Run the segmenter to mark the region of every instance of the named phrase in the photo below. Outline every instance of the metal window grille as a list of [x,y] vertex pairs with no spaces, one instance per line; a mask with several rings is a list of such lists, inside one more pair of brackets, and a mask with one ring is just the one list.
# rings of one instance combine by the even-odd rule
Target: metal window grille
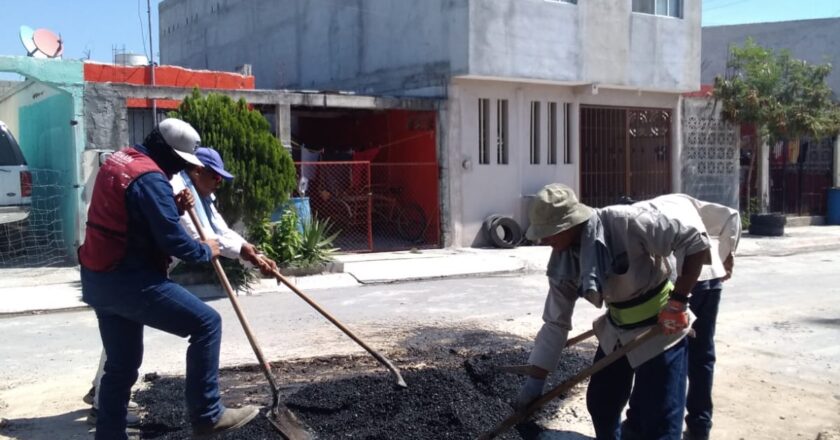
[[547,163],[553,165],[557,164],[557,149],[558,145],[557,140],[557,102],[548,102],[548,116],[547,139]]
[[478,144],[479,150],[479,164],[490,164],[490,151],[489,138],[490,130],[489,126],[490,118],[490,99],[478,99],[478,112],[479,140]]
[[572,107],[570,103],[564,103],[563,120],[563,133],[564,137],[563,141],[564,145],[564,164],[572,164],[573,162],[572,158],[571,141],[571,107]]
[[530,164],[540,164],[540,157],[541,141],[540,137],[541,131],[541,102],[537,101],[531,101],[530,126]]
[[508,100],[505,99],[497,100],[497,112],[496,116],[497,130],[497,164],[505,165],[509,163],[508,122]]

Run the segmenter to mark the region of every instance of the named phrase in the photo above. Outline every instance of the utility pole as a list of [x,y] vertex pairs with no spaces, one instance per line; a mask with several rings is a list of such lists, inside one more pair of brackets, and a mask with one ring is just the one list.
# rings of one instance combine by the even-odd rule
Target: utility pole
[[[150,58],[149,56],[150,74],[151,85],[154,89],[155,83],[155,70],[154,53],[152,36],[151,13],[150,0],[147,0],[148,31],[149,39],[149,48]],[[153,97],[151,100],[152,110],[152,122],[155,126],[157,123],[157,112],[156,101]]]

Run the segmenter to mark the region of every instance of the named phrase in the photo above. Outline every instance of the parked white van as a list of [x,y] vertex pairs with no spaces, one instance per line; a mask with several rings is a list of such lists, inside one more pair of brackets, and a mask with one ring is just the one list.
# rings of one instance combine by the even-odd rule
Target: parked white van
[[0,225],[15,223],[25,220],[29,215],[31,205],[32,177],[24,157],[16,140],[5,124],[0,120]]

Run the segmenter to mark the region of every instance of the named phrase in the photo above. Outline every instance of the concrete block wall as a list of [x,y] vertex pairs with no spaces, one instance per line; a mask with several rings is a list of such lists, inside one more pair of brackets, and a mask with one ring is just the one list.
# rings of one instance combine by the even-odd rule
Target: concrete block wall
[[683,102],[683,148],[681,161],[682,191],[697,198],[739,209],[740,168],[739,127],[723,121],[720,115],[720,109],[711,98],[686,98]]

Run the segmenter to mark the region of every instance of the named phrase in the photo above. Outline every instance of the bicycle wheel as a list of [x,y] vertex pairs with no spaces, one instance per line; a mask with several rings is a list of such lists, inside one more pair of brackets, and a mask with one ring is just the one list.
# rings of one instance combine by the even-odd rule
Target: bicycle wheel
[[425,212],[417,203],[405,203],[400,206],[396,219],[398,233],[401,238],[412,243],[418,243],[423,241],[428,224]]

